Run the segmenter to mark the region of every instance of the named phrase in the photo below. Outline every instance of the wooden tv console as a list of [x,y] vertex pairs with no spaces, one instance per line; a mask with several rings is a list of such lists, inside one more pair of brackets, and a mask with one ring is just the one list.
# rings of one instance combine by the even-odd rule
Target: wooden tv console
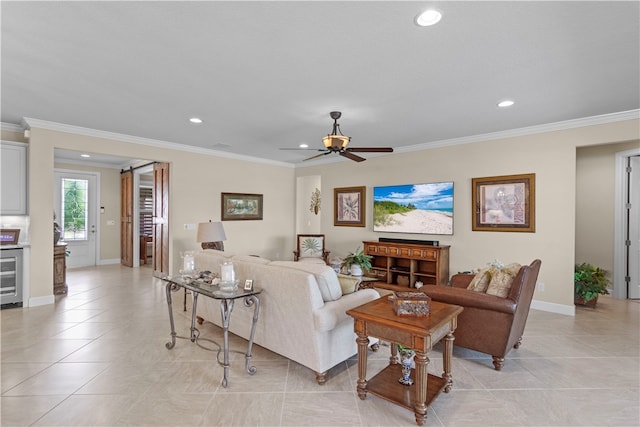
[[364,254],[372,256],[372,269],[367,272],[366,276],[378,278],[375,287],[397,291],[405,291],[411,288],[415,288],[416,281],[420,281],[425,285],[439,285],[446,286],[449,279],[449,246],[437,246],[408,243],[364,241]]

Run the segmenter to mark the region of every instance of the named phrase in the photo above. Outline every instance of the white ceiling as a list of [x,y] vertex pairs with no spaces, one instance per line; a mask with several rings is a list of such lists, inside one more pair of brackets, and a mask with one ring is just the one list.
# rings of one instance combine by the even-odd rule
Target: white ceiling
[[[342,110],[341,127],[353,147],[390,146],[400,150],[460,138],[640,109],[640,5],[639,1],[496,2],[336,1],[62,2],[1,2],[1,65],[2,123],[21,124],[23,117],[296,164],[314,152],[279,150],[303,143],[322,149],[321,138],[331,130],[330,110]],[[433,4],[443,13],[443,20],[435,27],[421,28],[412,23],[417,14]],[[517,103],[509,109],[498,109],[495,103],[509,97]],[[187,120],[196,115],[205,123],[195,126]]]

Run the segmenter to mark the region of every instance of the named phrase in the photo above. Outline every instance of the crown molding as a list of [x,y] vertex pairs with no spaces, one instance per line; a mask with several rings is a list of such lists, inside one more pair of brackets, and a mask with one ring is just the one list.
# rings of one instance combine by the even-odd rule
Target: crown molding
[[5,131],[18,132],[20,133],[24,131],[24,127],[20,125],[14,124],[12,123],[0,122],[0,130]]
[[294,168],[293,164],[231,153],[222,152],[209,149],[171,142],[140,137],[88,128],[60,123],[25,117],[23,121],[25,128],[37,128],[69,133],[99,138],[122,141],[135,144],[180,151],[246,161],[284,167]]
[[[233,159],[284,167],[296,168],[306,166],[236,154],[182,144],[105,131],[25,117],[22,121],[22,126],[8,123],[0,122],[2,130],[21,132],[32,127],[120,141],[160,148]],[[396,148],[394,152],[399,153],[412,152],[443,147],[483,142],[493,140],[509,138],[597,125],[635,119],[640,119],[640,109],[556,122],[509,130],[436,141]],[[339,159],[323,159],[325,162],[317,162],[313,165],[323,163],[332,163]]]
[[640,109],[607,114],[551,123],[503,131],[437,141],[403,147],[393,150],[396,152],[410,152],[436,148],[482,142],[493,140],[537,134],[548,132],[564,130],[610,123],[635,119],[640,119]]

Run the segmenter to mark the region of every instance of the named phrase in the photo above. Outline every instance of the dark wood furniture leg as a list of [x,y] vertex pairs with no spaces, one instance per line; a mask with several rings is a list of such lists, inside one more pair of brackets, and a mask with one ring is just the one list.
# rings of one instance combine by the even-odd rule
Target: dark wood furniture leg
[[416,351],[414,356],[415,370],[416,401],[414,409],[415,417],[417,425],[422,426],[427,416],[427,407],[426,402],[427,398],[428,378],[428,365],[430,361],[426,353]]
[[357,345],[358,349],[358,370],[357,391],[358,397],[362,400],[366,399],[367,392],[366,388],[367,384],[366,378],[367,362],[367,347],[369,343],[369,339],[365,334],[358,332],[356,340]]

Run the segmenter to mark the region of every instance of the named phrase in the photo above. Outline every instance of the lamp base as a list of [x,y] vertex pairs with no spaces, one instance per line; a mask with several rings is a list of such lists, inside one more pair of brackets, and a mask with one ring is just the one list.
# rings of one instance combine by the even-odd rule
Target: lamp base
[[224,245],[222,241],[219,241],[215,242],[202,242],[201,245],[203,250],[206,249],[213,249],[217,250],[224,251]]

